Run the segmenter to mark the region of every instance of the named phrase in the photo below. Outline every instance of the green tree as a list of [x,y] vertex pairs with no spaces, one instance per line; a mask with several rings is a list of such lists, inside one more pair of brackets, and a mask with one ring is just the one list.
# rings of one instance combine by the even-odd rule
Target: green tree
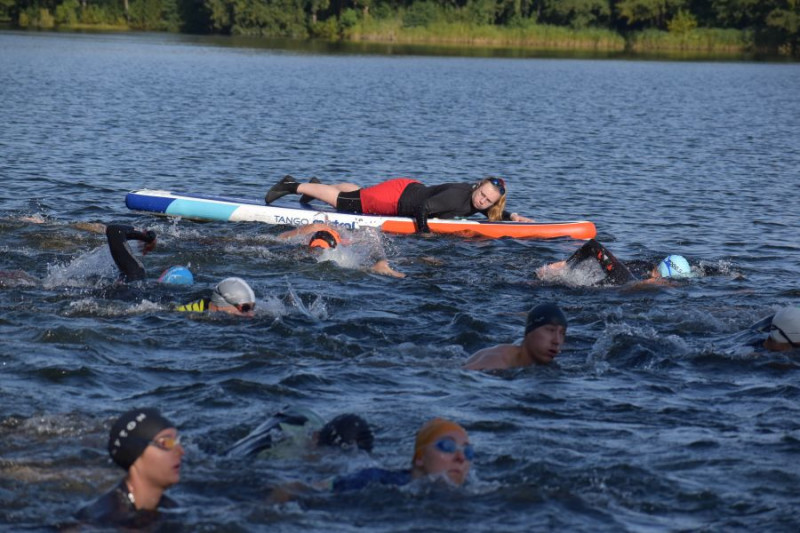
[[671,33],[687,34],[697,27],[697,20],[690,12],[683,10],[679,10],[677,14],[668,23],[668,31]]
[[800,1],[796,0],[790,0],[784,3],[786,6],[774,9],[766,16],[766,25],[775,33],[776,39],[779,44],[779,50],[785,53],[796,57],[800,56]]
[[549,0],[544,11],[545,23],[570,26],[574,29],[582,29],[591,26],[604,26],[608,24],[611,16],[611,7],[608,0]]
[[617,3],[616,8],[621,19],[626,19],[628,27],[637,28],[657,28],[663,30],[667,28],[667,21],[671,19],[678,11],[686,6],[687,0],[622,0]]

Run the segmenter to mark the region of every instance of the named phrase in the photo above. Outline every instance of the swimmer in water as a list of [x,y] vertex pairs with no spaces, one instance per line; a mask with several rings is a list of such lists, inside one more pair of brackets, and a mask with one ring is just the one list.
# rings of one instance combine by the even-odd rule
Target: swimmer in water
[[[343,239],[339,231],[327,224],[321,223],[313,223],[282,233],[277,237],[281,239],[291,239],[298,236],[311,235],[308,244],[309,248],[317,253],[321,253],[325,250],[331,250],[336,249],[340,246],[354,245],[351,239]],[[370,254],[370,259],[375,262],[368,268],[371,272],[392,277],[405,278],[405,274],[392,269],[383,253],[383,249],[377,250],[375,246],[371,246],[369,250]]]
[[771,351],[781,352],[800,349],[800,307],[792,306],[781,308],[772,318],[768,329],[769,334],[763,343],[764,348]]
[[469,216],[480,212],[488,217],[490,221],[506,220],[521,222],[533,221],[516,213],[509,213],[504,210],[506,199],[506,186],[503,178],[489,177],[475,183],[449,183],[433,186],[426,186],[416,180],[404,178],[392,179],[371,187],[363,188],[351,183],[331,185],[319,183],[299,183],[291,176],[287,175],[267,192],[264,200],[267,205],[288,194],[301,194],[308,199],[318,199],[334,207],[338,212],[364,214],[411,217],[415,219],[417,232],[430,233],[427,221],[430,217],[450,219]]
[[[156,243],[156,235],[154,231],[150,230],[141,231],[126,225],[112,224],[107,226],[97,223],[77,223],[74,227],[95,233],[105,233],[109,250],[119,271],[118,282],[125,283],[138,281],[146,279],[146,272],[142,263],[133,253],[128,241],[137,240],[144,243],[142,252],[143,256],[154,250]],[[187,267],[178,265],[166,269],[158,279],[158,283],[174,285],[191,285],[194,281],[192,273]],[[42,284],[41,280],[20,270],[13,271],[0,271],[0,286],[36,286]]]
[[350,449],[364,450],[368,453],[372,451],[374,439],[370,426],[363,418],[354,414],[341,414],[323,425],[319,416],[309,410],[301,409],[287,409],[276,414],[245,437],[237,442],[226,451],[225,455],[236,457],[248,457],[255,456],[269,458],[292,456],[323,448]]
[[[211,296],[175,307],[176,311],[191,312],[224,312],[232,315],[253,317],[255,307],[255,296],[253,291],[245,281],[237,277],[229,277],[218,283],[213,290]],[[130,226],[116,225],[107,225],[106,232],[112,256],[120,271],[120,280],[127,282],[145,279],[145,271],[141,262],[134,257],[127,240],[139,240],[145,243],[143,255],[155,248],[156,234],[152,231],[139,231]],[[188,268],[181,266],[174,266],[165,270],[159,278],[159,282],[186,285],[193,284],[193,277]]]
[[[105,232],[112,257],[119,270],[119,282],[132,282],[146,279],[146,271],[141,261],[135,257],[128,243],[129,240],[136,240],[145,243],[142,252],[143,256],[155,249],[157,237],[154,231],[150,230],[140,231],[131,226],[112,224],[105,227]],[[185,266],[172,266],[165,270],[158,279],[160,283],[184,285],[190,285],[194,282],[192,272]]]
[[174,424],[164,417],[156,409],[147,408],[128,411],[119,417],[112,426],[109,437],[108,450],[113,461],[127,472],[126,477],[107,493],[91,504],[79,510],[76,516],[79,520],[97,525],[129,527],[142,527],[158,519],[158,510],[178,507],[176,503],[164,494],[167,489],[179,482],[181,462],[185,452]]
[[252,289],[243,279],[236,277],[229,277],[218,283],[214,288],[210,297],[200,299],[183,305],[179,305],[175,309],[182,312],[224,312],[232,315],[250,317],[254,316],[255,308],[255,295]]
[[[686,259],[679,255],[669,255],[654,266],[650,262],[636,261],[624,263],[615,257],[612,253],[596,240],[590,239],[568,259],[540,267],[536,272],[538,278],[547,281],[563,278],[568,272],[596,263],[599,268],[592,271],[599,273],[600,279],[591,284],[604,285],[622,285],[633,282],[649,284],[664,284],[669,280],[686,279],[694,276],[691,267]],[[636,276],[635,271],[641,274]]]
[[[435,418],[425,423],[417,432],[411,465],[409,469],[393,470],[378,468],[367,468],[348,475],[338,476],[314,485],[313,489],[340,492],[359,490],[373,484],[397,486],[404,486],[416,480],[429,479],[435,481],[440,481],[452,486],[461,486],[466,482],[474,457],[474,450],[465,429],[455,422],[440,418]],[[309,491],[309,486],[300,484],[291,484],[274,490],[269,499],[275,501],[285,501],[295,493]]]
[[528,314],[524,337],[521,344],[501,344],[480,350],[468,358],[462,368],[472,370],[496,370],[530,366],[536,364],[547,364],[553,361],[560,352],[565,341],[567,326],[567,318],[560,308],[554,303],[544,303],[533,308]]

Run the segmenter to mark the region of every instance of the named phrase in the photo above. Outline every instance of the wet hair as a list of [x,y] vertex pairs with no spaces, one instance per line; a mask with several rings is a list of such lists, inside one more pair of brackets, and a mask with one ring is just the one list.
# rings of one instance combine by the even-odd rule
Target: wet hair
[[353,414],[344,414],[336,417],[324,425],[320,431],[317,442],[319,446],[342,447],[351,447],[355,446],[359,449],[371,452],[373,447],[374,437],[371,429],[369,425],[364,419],[357,415]]

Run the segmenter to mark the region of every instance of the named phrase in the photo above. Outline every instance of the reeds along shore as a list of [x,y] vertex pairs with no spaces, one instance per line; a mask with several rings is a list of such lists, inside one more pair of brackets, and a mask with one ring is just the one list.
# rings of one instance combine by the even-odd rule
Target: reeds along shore
[[[138,8],[142,2],[131,0],[131,10],[125,13],[119,6],[100,3],[83,8],[76,0],[67,0],[51,10],[41,7],[15,11],[0,9],[0,22],[14,28],[77,31],[167,31],[326,41],[433,45],[453,47],[476,47],[563,51],[578,51],[637,54],[676,52],[725,55],[758,54],[800,59],[800,37],[771,28],[727,29],[700,27],[691,13],[681,12],[665,25],[669,30],[653,28],[621,31],[591,26],[576,29],[571,26],[540,23],[531,18],[516,18],[505,24],[477,23],[467,9],[430,7],[414,15],[416,4],[406,9],[380,9],[380,16],[373,16],[369,10],[344,9],[339,13],[306,13],[302,8],[285,15],[279,24],[268,18],[251,17],[245,21],[209,18],[202,26],[193,26],[173,13],[168,19],[163,12],[147,13]],[[800,6],[797,13],[785,12],[786,17],[794,16],[800,25]],[[167,3],[178,0],[161,0]]]

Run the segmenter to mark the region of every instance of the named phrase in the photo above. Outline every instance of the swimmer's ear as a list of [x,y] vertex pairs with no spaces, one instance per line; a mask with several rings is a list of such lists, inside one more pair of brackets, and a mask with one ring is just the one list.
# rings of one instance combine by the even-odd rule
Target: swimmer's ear
[[424,464],[422,457],[421,456],[414,459],[414,466],[417,467],[422,468]]

